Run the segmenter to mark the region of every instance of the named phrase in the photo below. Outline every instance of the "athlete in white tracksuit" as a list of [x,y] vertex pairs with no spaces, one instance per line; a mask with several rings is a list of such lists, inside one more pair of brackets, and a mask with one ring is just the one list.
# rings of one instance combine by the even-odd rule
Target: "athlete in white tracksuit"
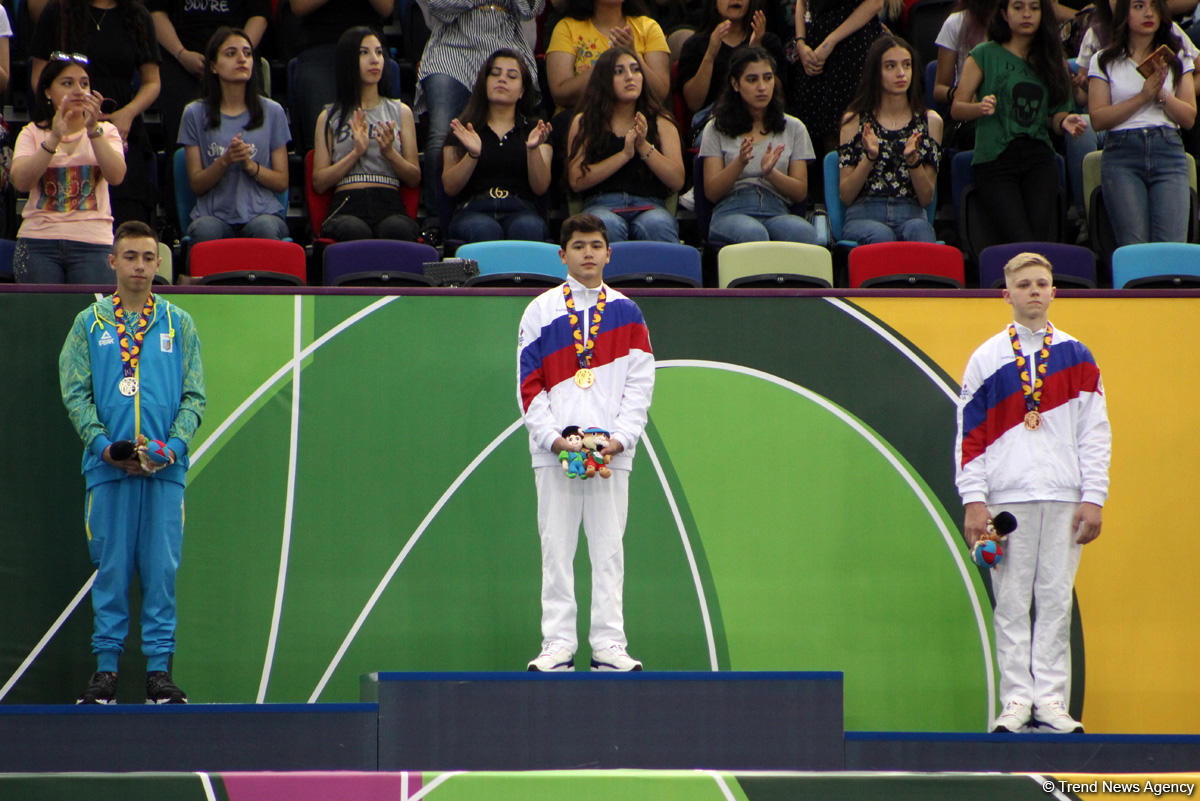
[[[1047,311],[1054,294],[1049,263],[1037,254],[1020,254],[1007,264],[1005,298],[1014,308],[1014,322],[980,346],[968,362],[959,403],[956,448],[957,486],[965,506],[965,533],[969,548],[982,536],[989,518],[1006,510],[1016,517],[1018,528],[1008,537],[1005,556],[991,575],[996,604],[993,618],[1003,711],[994,724],[996,731],[1019,731],[1033,719],[1057,731],[1083,731],[1065,710],[1070,690],[1070,625],[1073,584],[1083,545],[1100,535],[1101,508],[1107,497],[1111,436],[1100,372],[1084,344],[1048,323]],[[1030,623],[1031,606],[1036,611],[1034,624]]]
[[[637,306],[623,294],[602,284],[602,272],[610,254],[602,222],[590,215],[578,215],[563,223],[563,259],[568,268],[568,280],[531,301],[521,320],[518,350],[518,397],[528,432],[538,498],[538,522],[543,558],[542,607],[542,653],[530,665],[530,670],[570,670],[577,644],[573,562],[581,521],[587,538],[592,572],[591,644],[593,668],[603,670],[637,670],[642,666],[624,652],[627,645],[623,617],[623,537],[626,521],[629,475],[637,442],[647,422],[654,381],[654,360],[645,323]],[[612,435],[603,453],[611,456],[612,478],[570,479],[560,466],[558,454],[570,448],[561,431],[569,425],[603,428]]]

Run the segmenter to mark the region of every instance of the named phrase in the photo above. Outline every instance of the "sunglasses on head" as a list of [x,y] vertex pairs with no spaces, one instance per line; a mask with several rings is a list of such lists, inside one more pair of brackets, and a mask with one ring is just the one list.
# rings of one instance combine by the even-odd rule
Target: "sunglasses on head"
[[69,53],[62,51],[55,51],[50,54],[50,59],[54,61],[73,62],[84,65],[88,65],[89,61],[86,55],[79,53]]

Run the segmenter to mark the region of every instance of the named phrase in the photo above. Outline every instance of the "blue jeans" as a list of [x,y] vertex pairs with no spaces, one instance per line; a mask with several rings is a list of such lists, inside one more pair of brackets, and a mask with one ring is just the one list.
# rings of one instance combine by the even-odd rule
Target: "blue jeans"
[[436,182],[441,180],[441,176],[434,174],[435,153],[440,155],[448,135],[450,122],[460,114],[470,97],[471,90],[448,74],[434,73],[421,80],[421,88],[428,115],[428,129],[422,166],[422,202],[430,219],[435,219],[438,206],[434,188]]
[[803,218],[792,214],[784,200],[774,193],[757,186],[749,186],[737,190],[723,198],[714,209],[709,229],[709,240],[714,244],[731,244],[755,241],[786,241],[813,244],[821,244],[819,235],[813,225]]
[[[621,192],[595,194],[584,199],[584,212],[597,216],[605,225],[609,242],[635,241],[657,241],[679,243],[678,224],[676,219],[664,206],[660,199],[633,195]],[[647,211],[617,213],[613,210],[639,206],[655,206]]]
[[548,237],[548,227],[545,219],[526,202],[518,197],[496,198],[483,195],[472,198],[458,207],[449,223],[449,238],[463,241],[468,243],[509,239],[514,240],[543,241]]
[[934,230],[924,210],[911,199],[901,198],[867,197],[854,203],[846,209],[842,235],[844,239],[866,244],[897,241],[916,242],[937,242]]
[[111,246],[57,239],[41,239],[17,237],[13,264],[15,281],[19,283],[33,283],[110,285],[115,283],[115,274],[108,262],[108,257],[112,250]]
[[1118,246],[1146,242],[1187,241],[1190,197],[1186,158],[1179,131],[1168,126],[1109,131],[1106,136],[1101,167],[1101,183],[1104,200]]
[[262,214],[241,225],[232,225],[212,216],[201,216],[192,221],[188,227],[187,236],[195,242],[241,237],[246,238],[285,239],[289,234],[286,222],[281,216],[273,214]]

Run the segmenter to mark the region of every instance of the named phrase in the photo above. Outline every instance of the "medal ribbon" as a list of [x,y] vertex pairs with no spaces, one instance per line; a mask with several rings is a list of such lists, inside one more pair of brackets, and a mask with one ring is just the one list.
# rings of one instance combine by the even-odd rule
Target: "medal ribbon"
[[574,343],[579,369],[590,368],[590,363],[595,346],[595,338],[598,334],[606,301],[606,287],[601,285],[595,306],[592,313],[586,338],[581,324],[580,315],[576,310],[574,299],[569,284],[563,283],[562,288],[569,317],[569,322],[573,331]]
[[1036,362],[1036,373],[1032,382],[1027,360],[1022,351],[1015,324],[1009,323],[1008,332],[1019,373],[1027,411],[1039,411],[1044,377],[1047,371],[1047,366],[1053,333],[1053,326],[1047,320],[1045,333],[1041,348],[1037,355]]
[[132,345],[129,335],[125,311],[118,293],[114,292],[113,299],[114,311],[121,356],[123,373],[124,377],[134,377],[137,371],[141,351],[146,332],[154,313],[155,303],[155,297],[152,292],[147,299],[132,336]]

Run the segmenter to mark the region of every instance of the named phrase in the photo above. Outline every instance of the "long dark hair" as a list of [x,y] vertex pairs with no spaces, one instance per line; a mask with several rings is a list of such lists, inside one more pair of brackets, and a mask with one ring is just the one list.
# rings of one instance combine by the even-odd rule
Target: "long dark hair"
[[882,64],[885,53],[892,48],[898,47],[903,49],[908,53],[912,63],[911,79],[906,94],[907,102],[914,116],[924,116],[926,109],[918,59],[912,46],[905,40],[897,36],[886,34],[879,37],[872,43],[865,60],[861,78],[856,94],[846,109],[846,115],[855,115],[874,114],[879,108],[882,98]]
[[[1130,0],[1117,0],[1113,12],[1112,41],[1101,51],[1098,62],[1101,69],[1106,71],[1109,64],[1118,59],[1129,55],[1129,24]],[[1166,62],[1176,83],[1181,75],[1181,64],[1178,54],[1182,46],[1181,41],[1173,30],[1173,20],[1164,0],[1151,0],[1160,18],[1158,26],[1152,38],[1151,51],[1164,44],[1173,52]]]
[[[1039,26],[1033,35],[1026,61],[1045,86],[1047,90],[1049,106],[1053,107],[1065,101],[1069,95],[1069,84],[1062,47],[1050,0],[1046,0],[1041,10]],[[1002,5],[997,7],[988,25],[988,38],[1000,44],[1006,43],[1012,39],[1012,31],[1003,14],[1011,0],[1000,0]]]
[[[589,20],[594,14],[595,0],[568,0],[566,15],[579,20]],[[627,17],[642,16],[647,15],[647,8],[642,0],[622,0],[622,14]]]
[[[998,0],[958,0],[951,12],[964,11],[964,23],[960,32],[960,36],[966,46],[962,50],[967,51],[986,39],[989,24],[992,16],[997,10]],[[1103,0],[1102,4],[1107,4],[1107,0]]]
[[[87,47],[93,33],[98,30],[98,23],[92,15],[89,0],[57,0],[60,17],[59,48],[67,52],[87,52]],[[147,23],[150,17],[141,0],[116,0],[117,7],[127,31],[131,34],[136,62],[140,64],[157,61],[155,50],[155,34]]]
[[[717,0],[704,0],[702,22],[694,35],[708,37],[719,24],[726,19],[719,11],[717,7]],[[748,38],[751,31],[751,24],[755,13],[764,8],[764,0],[749,0],[746,7],[745,15],[742,19],[741,25]]]
[[764,112],[763,125],[766,131],[772,133],[782,132],[786,128],[783,92],[774,58],[760,46],[744,46],[736,49],[731,57],[725,84],[714,105],[713,116],[715,128],[724,135],[733,137],[745,134],[753,125],[753,119],[735,86],[751,63],[764,62],[770,66],[775,77],[774,91],[771,99]]
[[489,105],[487,94],[487,80],[490,72],[498,59],[507,58],[514,60],[518,65],[521,76],[523,92],[516,104],[515,113],[515,124],[520,126],[524,121],[535,117],[535,105],[534,97],[537,91],[534,85],[533,78],[522,56],[512,49],[504,48],[492,53],[481,67],[477,75],[470,97],[457,118],[464,126],[471,124],[476,131],[488,123]]
[[34,95],[29,114],[31,119],[39,128],[46,129],[50,128],[56,111],[55,107],[46,94],[47,90],[61,73],[70,66],[76,66],[88,73],[88,65],[74,60],[55,60],[49,61],[41,73]]
[[[213,33],[205,47],[205,70],[202,78],[200,94],[206,110],[206,127],[210,129],[219,128],[221,120],[221,113],[220,109],[222,94],[220,79],[213,70],[219,52],[225,41],[232,37],[240,37],[253,46],[249,36],[242,30],[223,25]],[[252,61],[250,80],[245,84],[245,104],[250,116],[246,129],[255,129],[262,125],[264,116],[258,90],[259,82],[259,64],[256,56]]]
[[[365,37],[375,36],[382,46],[385,40],[380,32],[369,26],[356,26],[348,29],[340,36],[336,44],[334,56],[336,97],[327,115],[326,138],[332,134],[335,139],[361,104],[362,86],[360,63],[360,48]],[[378,86],[380,97],[390,97],[390,86],[385,75]]]
[[658,126],[660,118],[671,116],[657,97],[645,77],[643,64],[635,52],[625,47],[613,47],[601,54],[594,64],[593,70],[578,105],[580,123],[576,136],[569,146],[568,163],[574,160],[580,151],[584,152],[582,169],[586,175],[589,163],[594,163],[602,159],[608,136],[611,132],[611,121],[615,105],[614,78],[616,63],[620,56],[630,56],[636,60],[643,73],[642,91],[635,104],[635,111],[643,114],[648,124],[647,141],[654,145],[659,145]]
[[[1108,2],[1093,4],[1091,28],[1096,31],[1097,51],[1109,46],[1113,40],[1114,22],[1113,11]],[[1087,65],[1082,63],[1080,67],[1086,71]]]

